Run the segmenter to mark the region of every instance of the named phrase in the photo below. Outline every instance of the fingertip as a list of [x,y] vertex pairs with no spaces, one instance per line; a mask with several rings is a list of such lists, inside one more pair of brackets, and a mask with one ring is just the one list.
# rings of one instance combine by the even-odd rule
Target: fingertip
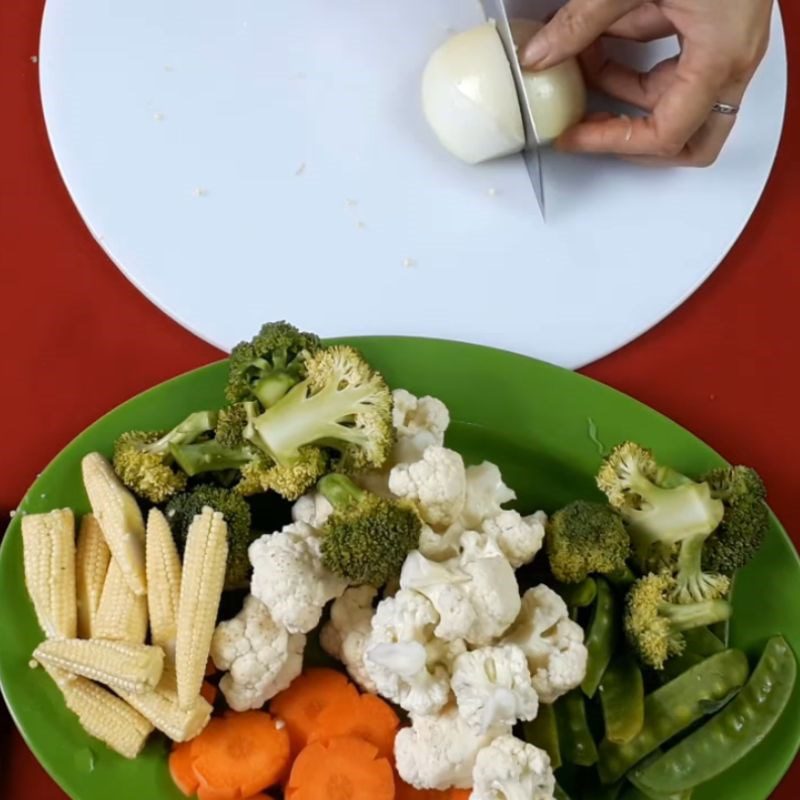
[[549,54],[549,43],[546,37],[542,31],[533,37],[523,49],[520,60],[522,66],[530,69],[534,69],[540,67]]

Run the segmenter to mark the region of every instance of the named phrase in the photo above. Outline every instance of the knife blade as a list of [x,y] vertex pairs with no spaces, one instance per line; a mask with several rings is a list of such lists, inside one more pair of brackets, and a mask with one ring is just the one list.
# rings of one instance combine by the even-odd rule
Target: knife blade
[[525,135],[526,147],[521,154],[543,219],[545,218],[545,200],[541,154],[534,120],[531,112],[516,46],[513,39],[507,6],[504,0],[480,0],[486,19],[494,21],[508,58],[518,97]]

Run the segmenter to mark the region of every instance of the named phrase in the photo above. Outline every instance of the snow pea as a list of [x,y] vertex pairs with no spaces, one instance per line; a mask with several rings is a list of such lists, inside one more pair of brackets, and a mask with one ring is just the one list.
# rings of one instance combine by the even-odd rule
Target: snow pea
[[629,566],[625,565],[624,567],[606,575],[606,576],[610,583],[616,587],[622,588],[626,588],[635,582],[636,576]]
[[584,698],[579,690],[573,690],[559,699],[555,705],[560,750],[563,762],[579,766],[591,766],[597,762],[598,752],[588,724]]
[[553,705],[541,704],[536,719],[523,723],[523,737],[525,741],[547,752],[550,758],[551,766],[554,770],[559,768],[562,763],[557,722]]
[[639,779],[639,775],[651,765],[663,756],[663,750],[658,748],[633,769],[628,772],[626,777],[631,785],[631,790],[623,795],[623,800],[689,800],[692,794],[693,790],[689,790],[674,794],[666,794],[659,792],[653,792],[642,785]]
[[781,716],[791,696],[796,680],[797,660],[783,637],[778,636],[769,640],[750,679],[742,690],[721,712],[666,753],[638,775],[638,781],[643,789],[675,793],[694,787],[711,779],[726,770],[745,756],[763,740]]
[[680,655],[672,658],[667,661],[663,669],[656,674],[662,683],[666,683],[673,680],[691,668],[703,662],[705,657],[695,653],[687,651]]
[[685,632],[686,648],[684,653],[668,660],[658,676],[663,683],[673,679],[691,667],[701,662],[706,658],[725,649],[720,639],[708,628],[699,628]]
[[617,638],[617,617],[616,600],[608,582],[602,578],[597,578],[597,595],[586,639],[588,657],[586,674],[581,687],[586,696],[592,698],[595,694],[615,649]]
[[645,697],[644,708],[644,723],[641,732],[629,742],[624,744],[615,743],[606,738],[600,743],[598,770],[603,783],[612,783],[620,779],[627,771],[660,746],[704,716],[707,703],[720,700],[728,696],[731,691],[744,685],[748,677],[749,669],[746,656],[740,651],[731,649],[715,655],[701,662]]
[[622,794],[621,800],[690,800],[692,794],[692,790],[676,794],[649,794],[632,785]]
[[595,600],[597,593],[597,586],[596,582],[593,578],[589,577],[579,583],[575,584],[569,584],[559,583],[555,584],[553,588],[562,598],[569,608],[584,608],[590,606]]
[[704,657],[708,657],[725,649],[723,642],[707,627],[701,627],[686,631],[684,635],[687,651]]
[[623,744],[632,740],[641,730],[644,723],[644,686],[642,673],[635,659],[626,652],[614,658],[604,674],[599,689],[605,725],[606,736],[611,742]]

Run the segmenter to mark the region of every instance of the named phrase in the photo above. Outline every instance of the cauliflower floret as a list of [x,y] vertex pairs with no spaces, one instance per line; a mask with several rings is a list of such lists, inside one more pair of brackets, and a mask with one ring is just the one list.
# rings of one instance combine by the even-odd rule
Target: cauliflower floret
[[262,536],[250,545],[249,557],[253,567],[251,591],[269,610],[274,620],[285,627],[291,633],[307,633],[319,624],[323,608],[328,601],[341,595],[347,587],[347,582],[324,568],[321,558],[321,543],[315,529],[303,522],[296,522],[284,527],[281,532]]
[[424,521],[435,528],[445,529],[454,523],[460,516],[464,507],[466,492],[466,474],[463,460],[460,454],[440,446],[429,446],[424,452],[422,459],[411,463],[400,463],[391,470],[389,478],[389,488],[394,495],[416,502],[420,514]]
[[419,550],[425,557],[433,561],[441,562],[456,557],[459,553],[460,540],[465,528],[460,522],[456,522],[445,530],[441,532],[435,530],[428,525],[423,523],[420,534]]
[[217,668],[228,671],[222,678],[220,687],[230,707],[237,711],[260,708],[266,701],[285,688],[301,670],[306,638],[303,634],[291,635],[273,620],[267,607],[251,594],[245,600],[242,610],[233,618],[218,625],[213,636],[210,654]]
[[[418,592],[430,600],[439,615],[434,635],[445,640],[464,639],[468,644],[477,646],[486,645],[504,634],[519,614],[521,602],[515,573],[506,559],[492,543],[485,539],[486,548],[472,547],[460,557],[439,563],[427,559],[418,551],[414,551],[406,558],[400,578],[401,587]],[[465,536],[471,541],[469,531]]]
[[472,773],[478,753],[497,737],[511,733],[508,726],[498,726],[481,735],[471,729],[455,707],[451,706],[437,716],[412,716],[412,726],[403,728],[397,734],[395,740],[395,757],[398,773],[405,782],[419,789],[444,790],[450,788],[471,788],[473,779]]
[[371,623],[375,612],[373,601],[378,593],[377,589],[367,585],[348,589],[345,593],[332,604],[330,620],[320,631],[320,643],[326,652],[343,663],[351,677],[366,692],[377,693],[377,688],[368,673],[364,663],[364,654],[372,628]]
[[443,446],[445,433],[450,423],[449,411],[442,401],[429,396],[418,398],[406,390],[398,389],[393,392],[393,424],[398,436],[393,455],[393,463],[412,463],[421,459],[426,448],[433,445]]
[[319,492],[313,491],[302,496],[295,502],[292,508],[292,519],[296,522],[302,522],[314,528],[319,528],[323,526],[333,511],[333,507],[329,501]]
[[450,665],[455,657],[466,649],[462,641],[448,645],[435,639],[433,631],[439,617],[432,604],[422,594],[401,589],[395,596],[381,600],[372,619],[372,631],[368,640],[364,660],[366,670],[380,694],[414,714],[435,714],[447,704],[450,694]]
[[520,648],[512,645],[496,647],[487,647],[460,655],[455,661],[451,684],[461,714],[473,730],[481,733],[499,724],[512,726],[519,720],[529,721],[535,718],[538,712],[538,697],[533,687],[525,654]]
[[555,789],[555,779],[548,754],[544,751],[509,735],[493,739],[492,743],[478,753],[473,773],[473,790],[469,800],[552,800]]
[[524,517],[514,510],[504,510],[495,516],[487,518],[482,522],[480,531],[494,542],[515,570],[531,562],[542,547],[544,540],[547,517],[543,511]]
[[522,608],[517,620],[503,640],[503,644],[514,644],[520,647],[526,655],[534,686],[542,703],[552,703],[559,697],[580,685],[586,674],[587,650],[584,644],[584,632],[579,624],[570,619],[566,604],[558,594],[545,585],[540,585],[527,591],[522,599]]
[[495,464],[487,462],[467,468],[465,477],[466,487],[465,503],[463,508],[462,519],[464,526],[469,529],[479,529],[485,519],[497,516],[502,510],[503,505],[516,499],[516,493],[504,483],[500,470]]
[[389,498],[393,496],[389,488],[389,474],[392,467],[402,463],[409,464],[423,459],[424,451],[432,445],[441,446],[444,442],[444,436],[450,422],[449,411],[442,401],[432,397],[424,397],[418,398],[406,390],[398,389],[393,392],[393,424],[397,437],[390,458],[382,470],[368,470],[357,477],[356,481],[359,486],[383,497]]

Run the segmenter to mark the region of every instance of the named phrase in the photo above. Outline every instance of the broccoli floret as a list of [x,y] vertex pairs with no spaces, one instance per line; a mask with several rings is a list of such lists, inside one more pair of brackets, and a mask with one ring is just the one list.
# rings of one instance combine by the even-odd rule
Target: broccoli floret
[[605,461],[597,477],[598,486],[607,496],[612,506],[619,509],[628,527],[635,557],[643,571],[658,569],[668,565],[676,571],[675,597],[682,602],[709,600],[722,596],[728,590],[729,582],[723,575],[702,572],[703,546],[708,537],[716,530],[723,518],[724,508],[722,501],[713,497],[708,483],[698,483],[669,468],[658,465],[651,452],[632,442],[627,442],[616,447]]
[[703,551],[703,568],[731,575],[746,565],[762,547],[768,531],[770,522],[769,512],[766,502],[766,489],[763,481],[756,471],[747,467],[718,468],[703,477],[711,487],[712,496],[722,501],[725,509],[721,525],[707,541]]
[[676,583],[673,577],[665,573],[657,575],[651,573],[634,584],[627,594],[624,618],[624,627],[628,641],[643,664],[661,670],[668,658],[683,654],[685,647],[684,631],[717,623],[728,619],[731,615],[731,606],[727,601],[718,599],[677,605],[669,600],[675,593]]
[[225,590],[242,589],[248,587],[251,571],[251,567],[248,555],[249,545],[260,535],[251,529],[251,513],[248,504],[240,494],[225,488],[206,485],[201,485],[188,492],[178,494],[170,500],[165,509],[165,515],[169,522],[179,549],[183,551],[189,526],[196,515],[200,513],[204,506],[209,506],[223,515],[228,527],[228,551],[225,584]]
[[216,412],[201,411],[192,414],[172,430],[155,432],[137,431],[126,432],[117,439],[114,446],[113,463],[115,471],[125,485],[141,497],[154,503],[161,503],[186,487],[188,473],[175,460],[172,448],[178,445],[193,442],[208,435],[216,423]]
[[296,460],[289,466],[277,465],[262,453],[254,453],[252,458],[241,469],[241,479],[236,485],[235,489],[243,495],[247,496],[272,490],[291,501],[298,499],[322,477],[329,471],[329,458],[327,452],[315,447],[307,447],[301,449]]
[[275,463],[270,456],[246,438],[260,411],[260,406],[252,400],[226,407],[220,411],[215,432],[215,438],[201,443],[177,447],[173,449],[175,459],[190,476],[211,472],[218,474],[233,470],[236,476],[230,482],[238,481],[234,487],[244,497],[273,490],[288,500],[295,500],[316,483],[329,469],[329,454],[318,447],[303,447],[298,453],[297,457],[292,463],[285,465]]
[[304,363],[307,356],[316,352],[321,346],[319,338],[314,334],[302,332],[285,321],[264,324],[259,333],[248,342],[241,342],[232,349],[229,362],[229,374],[225,397],[233,404],[243,400],[255,399],[265,408],[271,406],[293,386],[306,377]]
[[392,395],[381,375],[375,371],[355,349],[342,345],[319,350],[304,361],[308,377],[293,387],[277,402],[249,423],[245,428],[244,437],[271,458],[278,466],[291,467],[301,459],[305,448],[314,447],[328,448],[338,453],[336,468],[345,473],[383,466],[390,454],[395,439],[392,425]]
[[322,528],[322,560],[324,565],[333,572],[347,579],[353,584],[367,584],[378,587],[398,576],[408,553],[418,546],[422,523],[411,504],[385,499],[357,487],[350,479],[343,475],[332,474],[325,477],[318,483],[318,490],[333,504],[334,510]]
[[618,512],[606,505],[584,501],[576,501],[553,514],[548,522],[545,543],[551,570],[557,579],[565,583],[579,583],[593,573],[608,574],[624,570],[631,550],[630,539]]

